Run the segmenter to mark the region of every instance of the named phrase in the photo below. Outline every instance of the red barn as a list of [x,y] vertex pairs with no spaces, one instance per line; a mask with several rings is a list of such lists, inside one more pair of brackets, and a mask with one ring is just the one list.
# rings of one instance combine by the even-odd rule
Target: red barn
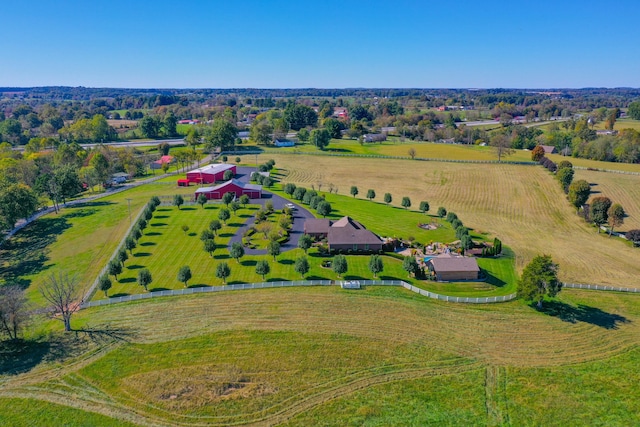
[[200,194],[204,194],[209,200],[214,199],[216,200],[221,199],[224,194],[230,192],[236,195],[236,198],[246,194],[249,198],[254,199],[261,198],[262,194],[262,186],[253,184],[246,184],[237,180],[233,179],[213,187],[207,187],[199,188],[195,193],[195,199],[197,199]]
[[236,166],[229,164],[214,164],[206,166],[187,172],[186,178],[189,182],[209,184],[224,180],[224,172],[231,169],[235,177],[236,171]]

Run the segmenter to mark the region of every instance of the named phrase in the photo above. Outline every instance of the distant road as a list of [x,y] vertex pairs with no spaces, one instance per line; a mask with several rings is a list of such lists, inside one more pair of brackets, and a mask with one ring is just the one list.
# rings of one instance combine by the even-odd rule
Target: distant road
[[[103,143],[98,143],[80,144],[81,147],[86,148],[91,148],[102,145],[108,146],[131,147],[141,147],[156,146],[161,143],[166,143],[170,145],[180,145],[185,143],[183,138],[178,139],[151,140],[143,141],[119,141]],[[13,151],[24,151],[24,146],[13,147]]]

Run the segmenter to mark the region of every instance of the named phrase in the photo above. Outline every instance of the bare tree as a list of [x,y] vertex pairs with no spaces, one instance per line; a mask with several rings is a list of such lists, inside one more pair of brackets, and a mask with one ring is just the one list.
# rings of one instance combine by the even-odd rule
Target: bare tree
[[24,324],[29,318],[29,313],[27,301],[23,289],[16,285],[5,285],[0,288],[0,332],[8,335],[10,340],[18,340],[18,335]]
[[76,277],[60,273],[57,276],[53,274],[49,276],[45,284],[40,290],[41,294],[50,305],[53,317],[63,321],[65,331],[71,331],[70,320],[72,315],[77,309],[80,303],[79,283]]
[[501,133],[493,136],[490,140],[490,144],[494,149],[498,157],[498,161],[501,162],[503,156],[513,155],[514,151],[511,147],[511,143],[510,138],[506,135]]

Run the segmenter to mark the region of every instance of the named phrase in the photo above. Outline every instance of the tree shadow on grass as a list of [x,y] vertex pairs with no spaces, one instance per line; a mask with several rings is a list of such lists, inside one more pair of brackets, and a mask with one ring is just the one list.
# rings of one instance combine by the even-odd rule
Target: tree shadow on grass
[[154,219],[165,219],[171,217],[168,215],[158,215],[154,216]]
[[368,280],[370,279],[361,276],[355,275],[344,275],[342,279],[340,280]]
[[331,280],[330,278],[314,275],[310,275],[312,276],[307,276],[306,275],[305,280]]
[[209,287],[210,285],[199,283],[201,284],[192,284],[187,287],[189,288],[196,288]]
[[120,292],[122,293],[117,293],[110,296],[110,298],[115,298],[128,296],[131,294],[124,292]]
[[65,213],[61,216],[64,218],[80,218],[89,216],[95,214],[97,211],[97,209],[91,209],[83,208],[82,206],[76,205],[77,206],[72,206],[67,209],[77,209]]
[[161,287],[155,287],[153,288],[149,288],[149,292],[153,292],[166,291],[170,290],[169,288]]
[[132,255],[135,257],[147,257],[152,255],[151,253],[147,252],[138,252]]
[[155,223],[150,223],[151,226],[156,227],[167,226],[167,223],[159,222],[153,222]]
[[192,211],[197,209],[194,207],[183,207],[179,210],[186,211]]
[[295,263],[295,261],[290,259],[284,259],[279,261],[279,263],[283,265],[291,265]]
[[148,236],[159,236],[163,234],[164,233],[158,232],[146,232],[145,235]]
[[620,324],[632,322],[625,317],[617,314],[608,313],[598,308],[580,304],[575,306],[559,301],[544,301],[542,309],[537,309],[535,302],[530,305],[539,311],[553,317],[556,317],[565,322],[572,323],[584,322],[607,329],[618,329]]
[[46,264],[49,260],[49,246],[55,242],[59,236],[72,226],[64,216],[54,218],[41,218],[32,223],[16,234],[13,238],[6,240],[0,248],[0,276],[7,281],[20,285],[24,289],[31,285],[31,280],[23,279],[22,275],[36,275],[52,266]]
[[139,244],[141,245],[139,246],[154,246],[158,244],[154,242],[144,242]]
[[140,269],[144,267],[144,266],[136,264],[131,265],[125,267],[129,270],[131,270]]
[[234,233],[218,233],[217,236],[222,238],[226,238],[234,236]]
[[494,286],[498,287],[502,287],[506,285],[506,282],[493,275],[489,272],[485,270],[483,270],[485,277],[485,282]]
[[255,267],[257,264],[257,260],[243,260],[245,261],[241,261],[240,264],[245,267]]
[[192,237],[197,235],[197,233],[193,232],[191,232],[187,234],[188,236]]
[[0,375],[15,375],[28,372],[42,363],[59,363],[67,359],[75,357],[85,352],[90,349],[88,340],[83,339],[79,339],[76,334],[68,333],[55,333],[50,335],[45,339],[8,341],[0,342]]
[[118,280],[118,283],[122,284],[131,283],[135,283],[136,281],[136,279],[134,278],[120,278],[122,279]]
[[79,207],[77,208],[92,207],[107,206],[117,204],[113,202],[103,201],[87,201],[89,202],[79,203],[71,206],[67,206],[67,208],[74,208]]
[[133,329],[125,327],[114,327],[108,324],[93,328],[89,326],[81,329],[73,329],[77,337],[81,334],[86,335],[90,340],[99,344],[103,344],[115,341],[129,342],[137,336],[137,332]]
[[159,212],[163,212],[170,211],[173,209],[169,208],[157,208],[156,211]]

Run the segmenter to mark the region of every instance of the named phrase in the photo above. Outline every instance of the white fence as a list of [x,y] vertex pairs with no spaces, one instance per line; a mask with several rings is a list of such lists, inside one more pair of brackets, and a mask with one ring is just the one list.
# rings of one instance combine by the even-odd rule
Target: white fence
[[635,293],[640,293],[640,288],[619,287],[599,285],[585,284],[563,283],[563,287],[569,288],[593,290],[606,291],[628,292]]
[[[168,290],[145,293],[105,299],[81,303],[80,308],[86,308],[112,304],[153,298],[204,293],[244,290],[288,287],[309,286],[329,286],[339,284],[330,280],[312,280],[310,281],[292,281],[264,282],[245,284],[233,284],[224,286],[188,288],[175,290]],[[403,287],[411,291],[430,298],[448,302],[481,304],[503,302],[509,301],[516,298],[516,294],[501,296],[476,298],[447,296],[438,294],[424,290],[399,280],[359,280],[360,284],[366,286],[394,286]]]

